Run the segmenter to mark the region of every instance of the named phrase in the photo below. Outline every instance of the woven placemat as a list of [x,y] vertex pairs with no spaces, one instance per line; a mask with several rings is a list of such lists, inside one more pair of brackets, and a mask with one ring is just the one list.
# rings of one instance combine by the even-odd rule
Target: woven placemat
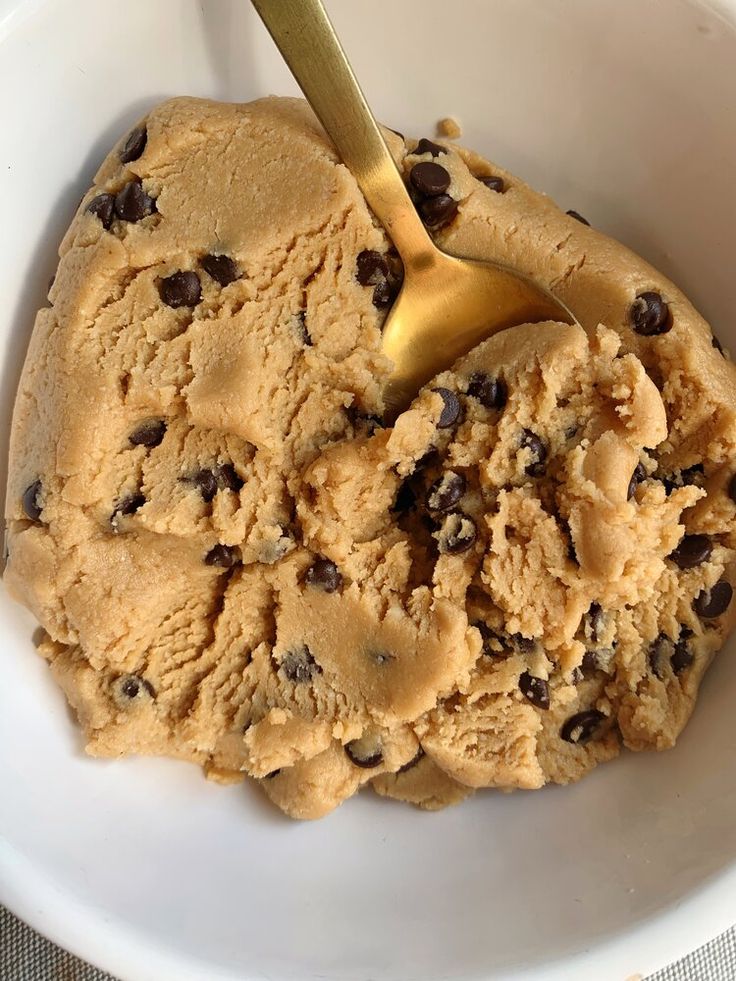
[[[0,981],[117,981],[112,976],[89,965],[46,940],[4,908],[0,906]],[[649,977],[645,981],[736,981],[736,926],[676,963]]]

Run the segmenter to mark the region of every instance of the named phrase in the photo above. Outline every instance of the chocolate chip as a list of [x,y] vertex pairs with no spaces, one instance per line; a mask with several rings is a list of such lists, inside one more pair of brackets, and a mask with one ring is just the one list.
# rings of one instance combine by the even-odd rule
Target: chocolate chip
[[472,518],[461,512],[452,512],[444,518],[439,534],[438,541],[440,552],[451,554],[460,554],[471,548],[476,541],[477,533],[476,524]]
[[509,639],[515,648],[521,653],[532,653],[536,647],[536,641],[532,638],[525,637],[520,633],[516,633],[511,635]]
[[458,213],[458,204],[452,197],[446,194],[441,194],[435,197],[429,198],[419,203],[418,210],[423,221],[429,228],[439,228],[450,223]]
[[209,254],[201,258],[200,264],[210,277],[214,279],[220,286],[224,287],[241,278],[242,273],[236,262],[229,256],[222,254]]
[[600,633],[604,625],[605,621],[601,606],[596,602],[592,602],[586,615],[588,620],[590,636],[594,644],[600,642]]
[[414,508],[416,501],[416,494],[413,488],[411,479],[407,479],[400,485],[393,505],[391,510],[400,513],[404,513]]
[[167,426],[165,420],[154,420],[141,424],[129,437],[129,441],[133,446],[141,445],[151,448],[160,445],[164,437]]
[[673,647],[671,639],[662,633],[651,643],[647,656],[648,664],[653,674],[660,680],[663,678],[665,661],[668,656],[672,656],[671,654]]
[[659,293],[652,291],[645,291],[637,296],[629,309],[629,319],[634,331],[643,336],[651,336],[660,335],[669,331],[672,327],[672,317],[668,305]]
[[121,499],[115,506],[113,513],[113,520],[117,515],[128,516],[138,511],[146,502],[145,496],[141,493],[136,493]]
[[675,645],[674,653],[671,658],[671,664],[673,672],[678,675],[688,668],[694,662],[694,654],[691,648],[687,637],[681,637]]
[[140,181],[132,181],[125,185],[115,196],[115,213],[121,219],[128,222],[134,223],[139,221],[155,212],[157,203],[143,189]]
[[431,161],[416,163],[412,168],[409,175],[411,183],[415,190],[425,197],[435,197],[447,191],[451,182],[451,177],[447,170],[439,164]]
[[420,155],[428,152],[435,156],[448,153],[448,149],[426,138],[421,138],[416,147],[412,152],[413,154]]
[[123,674],[112,680],[111,693],[114,701],[120,709],[127,710],[135,704],[142,704],[152,701],[156,696],[156,692],[148,680],[136,674]]
[[463,475],[447,470],[430,488],[427,495],[427,507],[433,511],[447,511],[459,502],[466,490],[466,481]]
[[693,604],[696,614],[705,619],[713,619],[718,617],[726,611],[732,599],[733,589],[730,583],[722,578],[709,589],[704,589],[695,599]]
[[239,492],[244,485],[244,481],[237,472],[232,463],[227,463],[219,465],[215,469],[215,475],[219,488]]
[[526,698],[536,707],[543,709],[549,709],[550,705],[550,695],[548,682],[544,679],[533,676],[528,672],[523,672],[519,679],[519,688]]
[[42,513],[43,508],[40,499],[42,491],[42,482],[38,479],[30,484],[23,493],[22,500],[23,508],[28,518],[32,521],[39,521]]
[[476,621],[471,625],[478,629],[481,635],[482,641],[482,652],[484,656],[495,658],[500,657],[506,657],[508,654],[508,643],[506,643],[502,635],[489,628],[487,624],[481,621]]
[[238,546],[231,546],[218,543],[207,553],[204,559],[206,565],[224,568],[231,568],[241,563],[241,555]]
[[141,126],[132,130],[119,154],[119,158],[122,163],[128,163],[139,159],[144,151],[147,141],[147,130],[145,126]]
[[96,216],[100,221],[105,230],[109,230],[113,220],[115,208],[115,197],[109,193],[101,193],[93,198],[87,206],[86,211]]
[[540,476],[544,473],[548,452],[547,447],[541,438],[531,430],[525,429],[522,434],[520,442],[520,449],[527,449],[531,452],[532,460],[525,466],[525,471],[528,475],[536,477]]
[[573,218],[579,222],[587,226],[590,226],[590,222],[578,212],[574,210],[570,209],[565,213],[569,216]]
[[682,569],[692,568],[708,560],[712,552],[712,543],[709,537],[703,534],[685,535],[676,548],[668,556]]
[[316,559],[312,565],[307,571],[304,580],[307,585],[319,588],[328,593],[332,593],[339,589],[343,582],[343,578],[336,564],[331,560],[321,556]]
[[425,752],[420,745],[414,757],[398,769],[397,774],[404,773],[416,766],[421,760],[425,756]]
[[379,309],[384,309],[390,307],[394,301],[396,296],[396,289],[393,283],[387,279],[374,286],[372,299],[373,305]]
[[733,502],[736,503],[736,472],[731,478],[729,482],[727,491],[728,495]]
[[163,302],[170,307],[174,308],[189,307],[195,307],[201,300],[201,286],[199,277],[196,272],[189,270],[177,272],[159,281],[159,294]]
[[661,477],[659,478],[663,484],[667,493],[670,494],[674,489],[685,486],[694,485],[701,486],[704,473],[703,463],[696,463],[689,467]]
[[350,741],[344,747],[345,752],[353,764],[361,768],[370,769],[379,766],[383,761],[383,755],[380,747],[375,740],[368,737],[363,737]]
[[375,250],[363,250],[356,258],[356,277],[361,286],[375,286],[387,279],[389,271],[387,261],[381,253]]
[[287,679],[294,683],[305,683],[310,681],[317,675],[322,673],[321,667],[315,660],[308,647],[305,645],[294,650],[284,653],[281,658],[280,667]]
[[218,483],[215,475],[212,470],[202,469],[193,474],[191,477],[187,478],[199,491],[204,501],[208,503],[213,500],[218,490]]
[[499,176],[484,175],[482,176],[477,176],[477,179],[488,188],[492,191],[499,193],[505,193],[505,182],[503,178]]
[[569,718],[561,727],[560,734],[562,739],[573,744],[585,744],[592,738],[605,718],[603,713],[594,709],[589,709],[576,714]]
[[452,427],[459,419],[461,408],[460,402],[457,395],[449,389],[442,387],[432,389],[432,391],[437,393],[442,397],[444,404],[437,423],[437,427],[441,429]]
[[133,700],[143,695],[151,698],[155,698],[155,690],[149,681],[137,675],[131,674],[127,674],[119,677],[116,681],[116,687],[120,694],[126,699]]
[[501,409],[506,405],[508,396],[507,384],[501,378],[493,378],[482,372],[474,372],[470,377],[467,392],[468,396],[475,398],[485,407],[489,409]]
[[641,462],[636,465],[628,486],[627,499],[630,500],[634,497],[637,486],[647,477],[647,473],[642,463]]

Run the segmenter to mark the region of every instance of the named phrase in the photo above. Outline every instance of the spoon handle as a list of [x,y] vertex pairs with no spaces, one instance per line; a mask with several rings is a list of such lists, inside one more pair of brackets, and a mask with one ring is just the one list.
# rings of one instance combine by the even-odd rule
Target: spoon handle
[[405,263],[415,262],[434,247],[410,199],[400,174],[362,92],[325,10],[321,0],[252,0],[253,4],[310,104],[336,148],[344,163],[354,176],[368,204],[387,232]]

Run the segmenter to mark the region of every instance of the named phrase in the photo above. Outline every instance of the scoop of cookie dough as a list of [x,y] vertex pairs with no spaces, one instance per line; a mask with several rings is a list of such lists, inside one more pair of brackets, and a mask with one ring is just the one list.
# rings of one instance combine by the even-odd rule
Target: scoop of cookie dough
[[[49,305],[38,314],[15,406],[9,475],[7,587],[36,614],[47,635],[40,648],[75,710],[91,755],[162,754],[195,761],[216,782],[251,777],[291,817],[318,818],[369,782],[378,793],[435,810],[485,787],[530,789],[575,780],[625,746],[636,749],[671,747],[692,711],[703,672],[731,627],[736,517],[736,375],[703,321],[679,291],[649,265],[488,161],[459,148],[385,134],[426,225],[442,247],[459,254],[498,259],[537,279],[570,306],[583,326],[525,324],[489,339],[427,385],[391,428],[384,428],[382,391],[391,367],[381,352],[381,327],[401,284],[401,263],[307,106],[299,100],[270,98],[242,106],[176,98],[153,110],[107,157],[64,239]],[[431,162],[445,169],[442,196],[424,187],[417,166]]]

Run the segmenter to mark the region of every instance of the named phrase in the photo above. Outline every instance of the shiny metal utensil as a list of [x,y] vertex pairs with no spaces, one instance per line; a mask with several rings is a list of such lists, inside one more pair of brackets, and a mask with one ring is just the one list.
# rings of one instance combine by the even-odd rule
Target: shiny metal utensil
[[573,315],[561,302],[529,279],[496,263],[454,257],[436,248],[418,215],[379,128],[367,104],[321,1],[317,0],[251,0],[311,106],[348,169],[352,172],[370,208],[384,227],[404,263],[404,283],[384,326],[382,350],[395,364],[386,394],[387,414],[389,419],[407,405],[424,383],[486,337],[515,324],[548,320],[575,322]]

